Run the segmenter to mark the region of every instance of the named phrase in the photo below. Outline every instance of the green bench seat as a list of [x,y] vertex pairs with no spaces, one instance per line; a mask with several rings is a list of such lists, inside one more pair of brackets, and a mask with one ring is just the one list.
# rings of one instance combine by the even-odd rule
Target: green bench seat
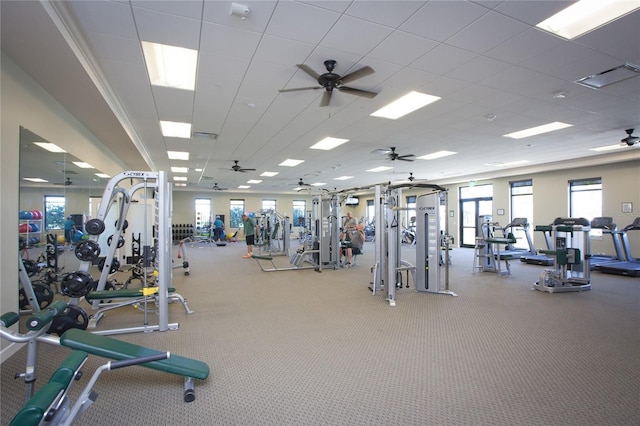
[[68,356],[50,378],[49,382],[45,385],[33,395],[11,421],[10,426],[34,426],[38,425],[46,414],[50,407],[55,404],[62,395],[76,375],[77,371],[81,368],[88,356],[87,352],[79,351],[74,351]]
[[[158,354],[163,352],[133,344],[108,337],[94,334],[78,329],[69,329],[60,338],[60,345],[83,351],[91,354],[114,360],[125,360],[145,356]],[[196,360],[172,354],[169,359],[149,362],[141,366],[181,376],[203,380],[207,378],[209,374],[209,368],[207,364],[201,361]]]
[[[85,297],[88,300],[99,300],[119,298],[135,298],[143,296],[143,288],[137,288],[133,289],[123,289],[113,290],[93,291],[88,293]],[[168,293],[173,293],[177,290],[174,288],[168,288]]]

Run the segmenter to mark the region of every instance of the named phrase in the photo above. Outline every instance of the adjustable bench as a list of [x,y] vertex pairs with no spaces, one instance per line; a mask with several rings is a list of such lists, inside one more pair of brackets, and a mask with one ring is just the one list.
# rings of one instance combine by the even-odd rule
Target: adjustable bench
[[[111,338],[76,329],[69,329],[60,338],[60,345],[95,355],[114,360],[128,360],[136,358],[162,354],[163,352]],[[141,366],[185,377],[184,394],[185,403],[195,400],[195,396],[193,379],[205,380],[209,374],[209,366],[204,362],[172,354],[170,358],[146,363]]]

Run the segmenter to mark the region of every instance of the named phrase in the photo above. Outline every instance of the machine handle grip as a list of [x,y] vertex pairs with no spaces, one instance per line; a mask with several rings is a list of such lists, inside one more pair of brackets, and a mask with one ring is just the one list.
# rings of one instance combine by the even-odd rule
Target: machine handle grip
[[143,364],[148,362],[162,360],[170,358],[170,352],[163,352],[155,354],[118,361],[111,361],[108,363],[109,367],[109,370],[126,367],[134,365]]

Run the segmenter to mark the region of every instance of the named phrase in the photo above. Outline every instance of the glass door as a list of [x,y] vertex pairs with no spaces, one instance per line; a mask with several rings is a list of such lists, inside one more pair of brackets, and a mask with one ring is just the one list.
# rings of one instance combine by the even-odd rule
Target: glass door
[[492,199],[478,198],[461,200],[461,210],[462,217],[460,222],[461,226],[460,232],[461,238],[461,247],[475,247],[475,239],[479,232],[478,227],[479,226],[478,217],[492,214]]

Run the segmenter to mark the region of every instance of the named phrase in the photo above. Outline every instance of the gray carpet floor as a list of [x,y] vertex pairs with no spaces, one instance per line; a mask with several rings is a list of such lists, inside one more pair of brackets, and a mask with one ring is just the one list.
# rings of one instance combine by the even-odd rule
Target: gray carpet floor
[[[458,297],[413,292],[413,284],[396,292],[397,307],[389,307],[381,292],[374,296],[368,291],[375,248],[368,242],[356,267],[341,270],[262,272],[254,259],[243,259],[244,243],[229,243],[225,248],[200,244],[187,248],[192,273],[187,276],[175,268],[173,284],[195,312],[188,316],[180,304],[170,304],[170,322],[179,322],[180,330],[119,335],[115,338],[201,360],[210,365],[211,377],[196,384],[196,401],[189,403],[182,402],[182,379],[137,366],[105,373],[94,388],[100,397],[76,424],[87,425],[471,425],[637,425],[640,421],[640,279],[592,273],[592,291],[550,294],[531,290],[543,267],[512,262],[512,275],[502,276],[487,272],[473,272],[473,249],[453,249],[450,286]],[[7,424],[23,402],[24,383],[12,377],[24,368],[25,352],[23,348],[1,366],[1,424]],[[143,325],[142,312],[128,307],[109,312],[97,328],[108,329]],[[69,349],[41,344],[39,386],[45,382],[67,353]],[[103,359],[91,356],[82,379],[75,388],[74,396]],[[414,249],[404,248],[403,258],[414,263]],[[280,266],[288,266],[288,258],[275,259]],[[151,314],[150,323],[158,320]]]

